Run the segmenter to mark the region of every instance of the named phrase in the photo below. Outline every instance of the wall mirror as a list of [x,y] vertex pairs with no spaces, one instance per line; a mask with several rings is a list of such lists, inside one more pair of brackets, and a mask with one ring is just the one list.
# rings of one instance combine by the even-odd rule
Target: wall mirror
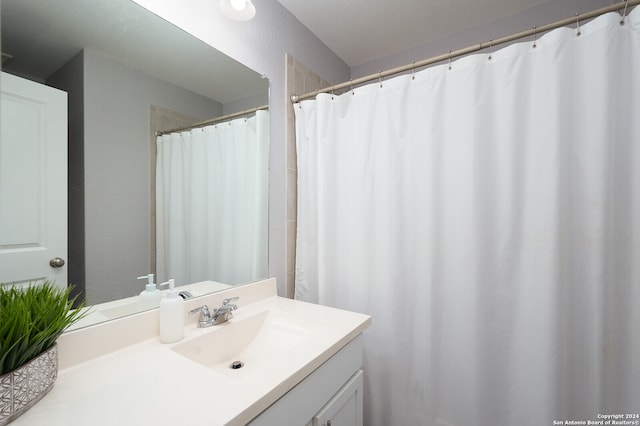
[[[195,296],[267,277],[266,206],[253,221],[265,226],[264,239],[256,250],[262,253],[251,273],[235,278],[208,272],[186,278],[172,277],[158,254],[156,198],[156,132],[242,111],[268,104],[269,80],[129,0],[2,0],[0,7],[3,62],[2,71],[68,92],[68,257],[66,264],[69,282],[84,291],[87,301],[103,314],[92,317],[91,322],[107,320],[139,311],[135,301],[145,285],[137,276],[163,271],[160,280],[176,278],[176,286],[185,286]],[[217,251],[205,251],[177,246],[186,263],[197,258],[209,264],[238,263],[248,250],[232,249],[230,244],[224,243]],[[227,216],[238,217],[242,203],[217,202],[225,206]],[[223,123],[230,126],[238,120],[250,121],[254,114]],[[183,198],[172,196],[170,206],[181,205]],[[176,248],[173,240],[165,235],[162,244]],[[268,118],[258,131],[268,133]],[[214,229],[228,230],[229,226],[215,223]],[[174,221],[195,221],[187,217],[177,217]],[[206,220],[213,222],[222,215],[214,214]],[[268,164],[261,164],[262,169],[268,174]],[[235,165],[238,176],[244,172]],[[209,206],[190,210],[202,211]]]

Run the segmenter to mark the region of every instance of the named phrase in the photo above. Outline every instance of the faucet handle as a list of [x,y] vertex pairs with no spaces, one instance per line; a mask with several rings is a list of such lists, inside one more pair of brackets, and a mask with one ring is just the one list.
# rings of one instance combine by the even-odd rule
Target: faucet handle
[[200,312],[200,316],[199,321],[206,321],[210,319],[211,315],[209,309],[207,305],[203,305],[189,311],[190,314],[194,314]]
[[237,305],[230,303],[239,300],[239,297],[235,296],[237,297],[225,298],[223,301],[223,303],[221,307],[222,308],[226,307],[230,309],[230,310],[234,310],[238,308]]
[[239,296],[234,296],[236,297],[226,298],[223,301],[223,306],[226,305],[231,304],[229,303],[235,301],[239,300]]

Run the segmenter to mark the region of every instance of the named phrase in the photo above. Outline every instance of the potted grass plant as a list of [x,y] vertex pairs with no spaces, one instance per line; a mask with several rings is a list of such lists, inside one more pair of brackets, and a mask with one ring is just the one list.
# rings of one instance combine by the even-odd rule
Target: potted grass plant
[[73,309],[75,298],[70,299],[71,286],[63,290],[46,279],[43,284],[31,285],[24,287],[0,285],[0,426],[6,425],[22,414],[43,397],[51,388],[57,376],[58,366],[56,341],[66,328],[86,315],[83,301],[77,309]]

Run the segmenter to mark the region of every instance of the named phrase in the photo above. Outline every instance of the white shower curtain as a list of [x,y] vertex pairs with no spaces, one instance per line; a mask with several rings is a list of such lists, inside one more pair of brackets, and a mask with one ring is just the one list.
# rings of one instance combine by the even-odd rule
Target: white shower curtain
[[490,53],[471,56],[444,65],[362,87],[339,96],[327,94],[295,105],[299,177],[296,298],[370,314],[374,323],[365,333],[365,424],[384,426],[552,425],[554,420],[600,420],[599,415],[640,413],[640,7],[620,25],[620,15],[610,13],[582,26],[580,35],[570,28],[555,30],[534,42],[528,41]]
[[258,111],[254,117],[239,119],[186,132],[163,135],[157,139],[156,202],[156,266],[158,283],[175,277],[177,286],[206,279],[230,284],[244,283],[267,277],[268,233],[268,191],[269,115],[267,111]]

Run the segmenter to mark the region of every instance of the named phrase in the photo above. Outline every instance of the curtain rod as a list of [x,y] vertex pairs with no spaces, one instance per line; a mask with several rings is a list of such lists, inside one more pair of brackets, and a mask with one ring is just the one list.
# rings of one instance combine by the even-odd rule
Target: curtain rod
[[212,124],[238,117],[250,114],[257,111],[270,109],[268,104],[261,106],[234,113],[218,117],[200,122],[185,126],[163,131],[157,131],[155,136],[161,136],[166,134],[188,130],[201,127]]
[[640,0],[626,0],[622,2],[581,14],[577,14],[573,17],[564,19],[556,22],[524,31],[460,49],[409,64],[345,82],[301,95],[291,95],[291,102],[296,103],[302,100],[312,98],[321,93],[328,93],[338,90],[351,87],[372,81],[381,79],[393,75],[412,70],[486,49],[494,46],[511,42],[522,38],[534,36],[541,33],[572,24],[579,24],[579,22],[599,16],[603,14],[619,10],[624,8],[623,17],[619,24],[624,25],[624,20],[628,6],[632,7],[640,4]]

